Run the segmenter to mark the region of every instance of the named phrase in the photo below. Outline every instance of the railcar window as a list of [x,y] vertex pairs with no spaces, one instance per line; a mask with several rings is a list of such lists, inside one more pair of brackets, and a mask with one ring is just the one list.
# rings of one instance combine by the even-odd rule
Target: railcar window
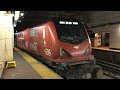
[[81,23],[75,22],[72,24],[71,25],[72,21],[71,23],[66,23],[66,24],[62,22],[59,22],[63,24],[56,24],[56,29],[58,36],[59,40],[62,40],[60,41],[71,43],[78,44],[82,42],[87,39],[88,39],[85,29]]
[[30,37],[38,37],[38,30],[36,28],[32,28],[30,31]]
[[23,40],[24,36],[24,33],[22,32],[18,34],[18,38],[22,38]]

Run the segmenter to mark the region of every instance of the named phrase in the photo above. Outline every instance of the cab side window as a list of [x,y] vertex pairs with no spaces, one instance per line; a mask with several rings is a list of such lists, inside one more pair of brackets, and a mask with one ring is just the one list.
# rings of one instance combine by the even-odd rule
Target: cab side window
[[30,29],[30,37],[38,37],[38,29],[37,28],[34,28]]

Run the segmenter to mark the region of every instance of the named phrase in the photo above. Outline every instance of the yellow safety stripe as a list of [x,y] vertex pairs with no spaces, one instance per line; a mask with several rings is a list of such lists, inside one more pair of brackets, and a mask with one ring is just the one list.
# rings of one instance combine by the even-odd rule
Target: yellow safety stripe
[[43,64],[32,57],[26,53],[17,48],[15,48],[15,52],[16,51],[29,63],[38,73],[39,75],[40,73],[40,77],[41,76],[45,79],[63,79],[63,78],[53,71]]

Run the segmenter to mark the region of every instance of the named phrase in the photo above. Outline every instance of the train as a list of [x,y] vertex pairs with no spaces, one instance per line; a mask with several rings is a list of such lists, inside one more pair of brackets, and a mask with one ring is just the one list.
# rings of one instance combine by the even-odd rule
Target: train
[[81,21],[77,19],[72,18],[54,17],[53,17],[46,20],[46,21],[33,27],[29,27],[22,31],[15,33],[16,41],[16,47],[26,51],[39,58],[42,58],[42,62],[43,62],[50,66],[50,67],[54,67],[56,71],[57,72],[62,76],[64,77],[65,76],[69,79],[75,79],[79,78],[80,79],[93,78],[95,77],[96,79],[96,74],[98,71],[100,66],[96,65],[96,61],[93,55],[91,55],[92,50],[91,46],[91,42],[87,31],[85,27]]

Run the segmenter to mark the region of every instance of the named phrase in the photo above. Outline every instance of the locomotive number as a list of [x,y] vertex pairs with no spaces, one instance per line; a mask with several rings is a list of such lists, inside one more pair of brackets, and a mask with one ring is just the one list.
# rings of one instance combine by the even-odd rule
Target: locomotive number
[[51,50],[46,48],[45,50],[44,48],[44,53],[49,56],[51,56]]

